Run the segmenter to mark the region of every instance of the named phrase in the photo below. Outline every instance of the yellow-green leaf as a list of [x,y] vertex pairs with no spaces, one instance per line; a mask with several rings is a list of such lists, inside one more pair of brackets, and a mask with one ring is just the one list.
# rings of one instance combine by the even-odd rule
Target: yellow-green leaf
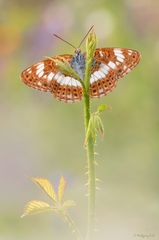
[[96,135],[95,120],[95,115],[96,114],[92,113],[90,119],[89,120],[88,127],[86,133],[84,144],[86,146],[88,142],[88,140],[90,136],[92,137],[94,142],[96,142]]
[[66,184],[66,182],[63,176],[60,178],[60,179],[58,187],[58,199],[60,203],[62,202],[64,191]]
[[49,204],[45,202],[41,201],[34,200],[29,202],[28,202],[26,206],[25,207],[23,215],[21,217],[27,216],[28,215],[40,213],[46,211],[51,210],[51,208]]
[[68,200],[63,203],[63,207],[66,209],[72,207],[74,207],[76,205],[74,201],[72,200]]
[[38,185],[53,201],[56,201],[57,198],[56,195],[53,185],[49,182],[50,181],[44,178],[32,178],[32,181]]
[[109,106],[105,104],[102,104],[98,106],[97,112],[102,112],[110,108]]
[[96,113],[95,118],[95,128],[97,132],[99,132],[103,137],[104,133],[104,127],[101,119],[98,113],[97,115]]
[[72,77],[76,79],[82,83],[83,85],[83,83],[80,78],[78,74],[76,72],[66,60],[62,60],[62,61],[57,59],[53,61],[57,62],[56,63],[58,67],[62,72],[63,73]]

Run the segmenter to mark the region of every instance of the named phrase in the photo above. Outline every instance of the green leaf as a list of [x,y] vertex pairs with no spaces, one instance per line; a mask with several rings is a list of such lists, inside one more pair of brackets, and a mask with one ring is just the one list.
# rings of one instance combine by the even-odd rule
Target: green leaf
[[92,30],[88,36],[87,40],[86,41],[86,51],[88,59],[88,62],[94,55],[94,51],[95,53],[97,38],[96,40],[96,35],[93,29]]
[[23,215],[21,217],[27,216],[28,215],[36,214],[47,211],[51,211],[52,209],[48,203],[42,201],[34,200],[29,202],[28,202],[26,206],[25,207]]
[[70,76],[74,78],[79,81],[82,85],[83,87],[83,82],[79,76],[76,72],[66,60],[60,60],[56,59],[53,61],[55,61],[58,67],[63,74]]
[[110,108],[109,106],[105,104],[102,104],[98,106],[97,111],[98,112],[100,113]]
[[104,127],[101,119],[98,113],[97,115],[96,113],[95,118],[95,126],[96,132],[99,132],[103,137],[104,133]]
[[58,187],[58,200],[61,204],[63,197],[66,184],[66,182],[63,176],[60,178],[60,179]]
[[96,141],[96,136],[95,121],[95,115],[93,112],[90,117],[90,119],[88,125],[87,132],[86,133],[84,145],[86,146],[88,141],[89,137],[92,137],[94,142]]
[[57,199],[55,191],[53,186],[49,181],[48,179],[42,178],[32,178],[32,181],[40,187],[55,203]]
[[94,31],[93,28],[92,29],[87,38],[86,43],[86,58],[85,73],[84,82],[85,88],[84,90],[86,95],[89,95],[90,84],[91,72],[93,62],[94,58],[94,55],[96,47],[96,36]]
[[104,127],[102,121],[100,117],[99,112],[94,112],[96,113],[92,113],[90,118],[86,134],[85,139],[84,145],[86,146],[88,142],[89,137],[92,137],[95,144],[96,141],[97,135],[97,133],[100,133],[103,137],[104,133]]

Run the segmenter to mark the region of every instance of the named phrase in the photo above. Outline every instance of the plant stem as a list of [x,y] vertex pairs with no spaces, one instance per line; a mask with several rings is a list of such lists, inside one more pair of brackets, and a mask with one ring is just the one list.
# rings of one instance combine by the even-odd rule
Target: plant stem
[[[87,240],[92,240],[93,238],[95,227],[95,193],[96,189],[95,182],[95,168],[94,147],[94,142],[93,135],[89,134],[86,145],[87,157],[88,178],[88,217],[87,236]],[[87,134],[87,132],[91,115],[90,96],[90,82],[92,65],[93,65],[94,54],[96,46],[96,37],[94,31],[91,31],[87,39],[86,44],[86,64],[84,82],[85,88],[83,89],[84,101],[84,118],[85,130],[85,134]]]
[[[85,70],[84,79],[81,80],[77,73],[71,67],[67,62],[57,61],[58,66],[62,72],[69,74],[79,81],[81,84],[83,88],[84,104],[84,118],[85,132],[85,136],[87,136],[88,128],[91,115],[90,98],[90,85],[91,73],[92,67],[94,63],[94,57],[96,46],[96,36],[92,26],[90,33],[87,38],[86,45],[86,57]],[[94,139],[92,135],[93,134],[88,134],[88,136],[86,143],[87,158],[88,178],[88,219],[87,236],[87,240],[93,240],[93,238],[95,227],[95,195],[96,191],[95,172],[94,143]]]
[[[94,149],[94,141],[91,135],[88,138],[86,149],[87,153],[87,158],[88,176],[88,221],[87,236],[87,240],[93,239],[93,234],[95,226],[95,222],[94,224],[95,218],[95,188],[96,190],[95,181],[95,168]],[[90,118],[90,98],[88,94],[86,92],[84,95],[84,115],[85,129],[85,133],[87,133],[88,126]]]

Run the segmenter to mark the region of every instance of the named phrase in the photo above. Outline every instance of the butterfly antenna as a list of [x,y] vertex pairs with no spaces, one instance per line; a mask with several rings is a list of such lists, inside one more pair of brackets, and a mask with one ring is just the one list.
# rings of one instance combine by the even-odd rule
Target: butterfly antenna
[[71,46],[75,49],[78,49],[76,47],[67,41],[62,38],[56,34],[53,34],[55,37],[61,40]]
[[80,43],[78,47],[79,49],[80,47],[88,35],[92,30],[94,28],[94,24],[89,30]]

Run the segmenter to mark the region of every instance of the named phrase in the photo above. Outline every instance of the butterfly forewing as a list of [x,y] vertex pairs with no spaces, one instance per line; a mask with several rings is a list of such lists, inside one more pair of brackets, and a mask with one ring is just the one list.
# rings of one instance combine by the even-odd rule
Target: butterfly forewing
[[68,102],[75,102],[81,100],[82,96],[82,87],[80,83],[75,79],[60,72],[55,62],[55,60],[65,60],[69,62],[71,61],[72,57],[72,55],[66,54],[65,55],[61,55],[56,57],[50,58],[33,65],[22,72],[21,77],[24,83],[28,85],[29,86],[42,91],[50,91],[54,96],[56,98],[63,101]]
[[21,77],[24,83],[29,86],[42,91],[51,91],[51,82],[53,78],[54,75],[56,74],[57,70],[55,65],[54,62],[49,59],[47,59],[45,60],[33,65],[22,72]]
[[95,57],[95,63],[92,70],[92,73],[90,81],[90,93],[91,97],[99,97],[104,96],[113,90],[113,89],[116,85],[118,79],[121,78],[131,70],[137,65],[140,59],[140,55],[137,51],[129,49],[117,48],[98,48],[100,49],[96,49],[94,59]]

